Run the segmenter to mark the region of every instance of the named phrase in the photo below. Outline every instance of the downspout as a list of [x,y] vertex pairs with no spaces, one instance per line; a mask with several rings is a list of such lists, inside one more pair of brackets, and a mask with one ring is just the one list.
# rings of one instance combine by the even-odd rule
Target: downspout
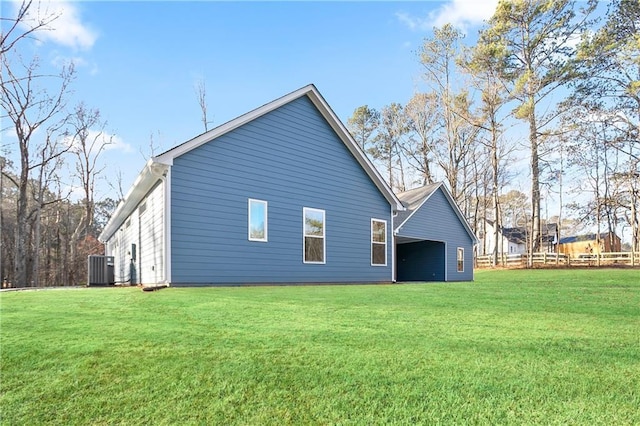
[[396,259],[396,239],[395,226],[394,219],[397,213],[391,205],[391,222],[390,220],[391,228],[391,241],[392,245],[391,250],[391,256],[392,278],[392,282],[395,283],[397,282]]

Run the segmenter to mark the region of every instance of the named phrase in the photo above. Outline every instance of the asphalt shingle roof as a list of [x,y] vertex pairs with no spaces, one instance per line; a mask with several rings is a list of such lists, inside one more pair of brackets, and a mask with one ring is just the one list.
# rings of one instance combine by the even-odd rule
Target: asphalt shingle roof
[[396,194],[407,210],[398,212],[394,222],[395,222],[395,227],[399,226],[418,208],[423,204],[424,200],[428,198],[436,190],[440,187],[441,183],[435,183]]

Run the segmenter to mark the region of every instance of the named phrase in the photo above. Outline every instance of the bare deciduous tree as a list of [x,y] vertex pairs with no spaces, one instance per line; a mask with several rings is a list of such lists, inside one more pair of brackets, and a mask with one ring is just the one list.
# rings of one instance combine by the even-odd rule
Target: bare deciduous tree
[[408,124],[413,136],[409,138],[409,142],[405,147],[405,152],[407,156],[409,164],[416,168],[421,175],[423,185],[430,184],[434,182],[432,166],[435,141],[435,136],[438,131],[439,121],[437,111],[437,97],[432,93],[416,93],[410,100],[405,108],[405,113],[408,119]]
[[501,114],[501,110],[509,101],[507,90],[502,82],[498,73],[498,67],[494,60],[493,56],[486,51],[486,44],[481,43],[472,49],[470,56],[461,61],[462,67],[471,78],[472,85],[481,92],[480,107],[480,118],[468,120],[481,129],[486,136],[478,139],[486,148],[489,162],[490,184],[493,226],[493,239],[496,243],[493,248],[492,266],[496,266],[498,257],[498,247],[499,231],[502,224],[499,199],[501,183],[500,178],[504,174],[503,170],[504,162],[513,148],[507,149],[502,138],[504,130],[504,121],[508,115]]
[[454,198],[461,207],[464,202],[464,195],[471,182],[464,178],[465,168],[470,162],[469,156],[473,151],[479,129],[468,122],[470,114],[470,101],[468,92],[463,88],[456,87],[456,81],[460,82],[457,64],[460,57],[460,42],[463,35],[449,23],[440,28],[434,28],[434,38],[425,39],[420,52],[420,62],[423,67],[423,77],[436,100],[437,111],[439,118],[438,132],[435,139],[433,152],[435,160],[443,171]]
[[[37,58],[26,65],[16,51],[13,55],[3,54],[1,59],[3,68],[0,79],[2,94],[0,101],[3,111],[3,117],[8,117],[17,138],[20,154],[20,171],[15,183],[18,189],[17,211],[16,244],[14,280],[17,284],[23,286],[30,283],[30,274],[27,268],[27,260],[31,254],[27,252],[28,222],[30,215],[30,202],[28,188],[31,172],[43,173],[66,151],[50,141],[51,129],[59,128],[60,122],[55,118],[63,113],[68,86],[72,80],[74,73],[73,65],[67,66],[57,76],[39,74],[39,64]],[[35,132],[48,123],[50,124],[45,143],[38,146],[33,139]],[[38,85],[44,79],[58,80],[58,90],[52,94]],[[14,61],[10,61],[10,55]]]
[[[22,0],[18,6],[15,16],[11,17],[4,15],[0,16],[1,28],[7,30],[0,33],[0,55],[3,55],[12,50],[17,43],[24,39],[34,37],[37,32],[42,31],[50,30],[49,25],[59,17],[59,14],[53,13],[46,8],[42,8],[42,3],[38,0],[35,5],[33,0]],[[6,3],[4,7],[9,7]]]
[[84,197],[84,213],[82,221],[78,226],[80,233],[89,233],[91,228],[94,214],[94,200],[96,179],[104,167],[100,167],[98,160],[105,149],[112,143],[110,138],[104,133],[105,123],[101,121],[99,109],[89,109],[82,103],[77,105],[69,120],[73,132],[69,141],[71,152],[76,156],[75,176],[80,181]]
[[213,122],[208,120],[207,110],[206,93],[206,85],[204,79],[200,79],[196,84],[195,88],[198,99],[198,103],[200,107],[201,111],[201,120],[203,124],[205,132],[209,131],[208,130],[208,125]]
[[[384,164],[387,172],[389,186],[395,190],[402,191],[406,190],[404,167],[401,148],[402,138],[407,134],[408,129],[402,106],[396,102],[382,108],[380,115],[380,123],[374,145],[371,150],[372,156],[377,160]],[[396,169],[399,170],[397,182],[394,178]]]
[[520,1],[516,2],[503,0],[499,2],[495,13],[489,22],[489,27],[481,32],[479,44],[484,45],[483,50],[493,57],[496,69],[504,80],[509,82],[511,95],[519,102],[513,117],[527,122],[529,129],[529,138],[531,177],[532,226],[529,253],[537,251],[541,245],[540,147],[544,137],[543,129],[557,119],[557,113],[546,113],[541,106],[542,100],[550,100],[557,89],[567,84],[574,76],[573,70],[566,66],[574,51],[572,44],[576,37],[584,30],[587,18],[596,5],[593,1],[587,2],[584,9],[577,8],[574,0],[560,0],[549,2],[541,0]]
[[104,132],[105,123],[101,121],[100,112],[96,109],[89,109],[81,102],[75,108],[69,122],[72,128],[72,133],[68,139],[69,147],[75,158],[75,177],[80,181],[84,198],[82,202],[84,208],[83,213],[70,239],[70,249],[72,265],[70,272],[69,282],[75,282],[79,272],[84,268],[77,258],[76,252],[78,244],[82,237],[91,237],[95,205],[94,199],[96,179],[103,169],[98,162],[102,153],[111,142]]

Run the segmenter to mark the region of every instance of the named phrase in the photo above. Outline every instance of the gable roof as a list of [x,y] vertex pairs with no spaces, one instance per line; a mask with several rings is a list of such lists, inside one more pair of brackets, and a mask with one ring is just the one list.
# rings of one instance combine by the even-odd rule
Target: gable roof
[[400,211],[404,209],[403,205],[362,150],[313,84],[310,84],[301,88],[235,118],[213,129],[172,148],[157,156],[151,158],[140,173],[133,186],[118,206],[99,237],[100,241],[104,242],[119,228],[126,218],[130,215],[159,178],[166,174],[174,159],[239,127],[303,96],[307,96],[338,136],[384,197],[391,205],[394,211]]
[[400,193],[396,194],[403,204],[406,210],[400,212],[395,216],[395,221],[400,224],[396,229],[400,228],[413,213],[415,211],[430,197],[441,184],[442,183],[434,183]]
[[526,233],[526,229],[521,227],[516,227],[514,228],[502,228],[499,230],[502,234],[504,238],[505,238],[510,242],[516,244],[526,244],[527,238]]
[[[397,196],[402,202],[406,210],[398,212],[394,219],[394,228],[394,232],[398,232],[401,227],[411,218],[416,211],[420,209],[437,190],[441,189],[447,200],[454,212],[474,243],[479,242],[464,216],[453,199],[452,195],[443,183],[441,182],[427,185],[397,194]],[[398,223],[397,227],[395,223]]]
[[[526,244],[528,238],[527,233],[529,232],[526,227],[507,227],[499,226],[498,232],[511,243],[518,244]],[[542,242],[555,244],[557,239],[557,231],[558,227],[556,223],[543,223],[541,231],[541,238]],[[495,226],[495,221],[489,219],[485,219],[486,223],[492,226]]]

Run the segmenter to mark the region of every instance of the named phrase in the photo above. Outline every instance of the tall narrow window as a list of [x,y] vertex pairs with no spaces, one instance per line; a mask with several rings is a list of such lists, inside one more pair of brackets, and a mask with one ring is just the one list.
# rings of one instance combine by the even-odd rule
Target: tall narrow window
[[460,272],[464,272],[464,248],[457,248],[457,271]]
[[304,263],[316,263],[325,264],[325,211],[323,210],[308,208],[303,208],[304,228],[304,239],[303,243],[304,247]]
[[248,199],[248,239],[251,241],[255,241],[268,242],[268,228],[267,202],[262,200]]
[[386,266],[387,262],[386,255],[387,251],[386,236],[386,220],[371,219],[371,264],[374,266]]

